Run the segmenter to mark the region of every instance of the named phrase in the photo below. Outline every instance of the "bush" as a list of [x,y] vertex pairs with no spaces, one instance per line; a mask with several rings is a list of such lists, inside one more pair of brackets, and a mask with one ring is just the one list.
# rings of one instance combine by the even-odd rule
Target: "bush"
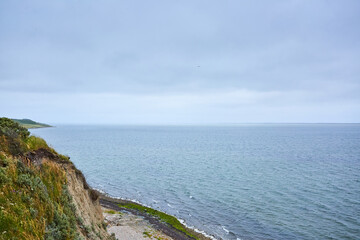
[[4,168],[0,168],[0,186],[8,183],[9,181],[10,183],[10,178],[8,177],[6,172]]
[[9,165],[9,161],[6,157],[6,156],[0,153],[0,167],[7,167]]
[[0,151],[1,151],[12,154],[14,156],[22,154],[26,151],[26,146],[24,142],[24,141],[30,134],[30,132],[25,128],[21,126],[17,123],[7,118],[0,118]]
[[76,210],[71,197],[65,184],[66,180],[66,176],[64,170],[57,164],[50,162],[44,162],[41,168],[34,168],[24,165],[21,161],[14,159],[8,159],[6,168],[0,167],[0,230],[0,239],[20,239],[33,240],[37,239],[58,240],[66,239],[70,240],[75,239],[80,239],[76,229],[77,224],[76,219]]
[[35,209],[31,207],[30,207],[29,211],[32,218],[36,218],[38,214],[38,211]]
[[25,128],[16,122],[8,118],[0,118],[0,135],[4,135],[8,137],[14,138],[18,138],[25,139],[30,135],[30,132]]
[[32,183],[32,180],[30,175],[28,174],[22,174],[18,176],[17,183],[18,184],[23,187],[30,187]]

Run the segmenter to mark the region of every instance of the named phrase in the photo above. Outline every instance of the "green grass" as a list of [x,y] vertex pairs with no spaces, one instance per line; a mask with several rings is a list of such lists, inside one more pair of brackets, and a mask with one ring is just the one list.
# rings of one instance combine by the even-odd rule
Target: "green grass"
[[170,225],[176,229],[195,239],[199,239],[188,231],[187,230],[180,222],[176,217],[169,215],[160,211],[150,208],[138,204],[132,203],[119,203],[118,206],[122,208],[129,209],[131,209],[157,217],[159,220],[164,222]]
[[151,238],[152,236],[149,232],[145,231],[144,230],[143,235],[146,237]]
[[67,189],[65,172],[60,166],[50,161],[43,163],[41,168],[36,168],[31,166],[27,166],[20,161],[10,157],[2,157],[0,161],[1,165],[0,170],[0,239],[44,239],[48,240],[61,239],[75,239],[77,235],[76,228],[75,206],[72,204],[72,200]]
[[22,126],[28,129],[40,128],[49,127],[51,126],[47,126],[40,124],[21,124]]
[[50,148],[44,139],[37,137],[33,136],[29,136],[25,141],[29,150],[35,150],[40,148],[44,148],[50,150]]
[[71,196],[67,190],[65,170],[60,165],[53,161],[43,161],[42,165],[38,167],[28,164],[22,162],[23,156],[29,152],[40,148],[44,148],[54,154],[54,158],[61,160],[69,159],[57,153],[53,149],[49,147],[43,139],[37,137],[31,136],[28,130],[18,124],[18,123],[6,118],[0,118],[0,240],[5,239],[16,239],[33,240],[37,239],[52,240],[68,240],[77,239],[79,235],[76,228],[76,224],[77,218]]
[[39,137],[34,136],[30,136],[24,140],[25,144],[26,142],[27,150],[30,151],[36,150],[41,148],[45,149],[54,154],[58,156],[62,161],[69,162],[69,157],[66,156],[61,154],[57,153],[53,148],[49,147],[45,140]]
[[112,214],[118,214],[122,215],[122,213],[117,211],[111,210],[106,210],[105,213]]

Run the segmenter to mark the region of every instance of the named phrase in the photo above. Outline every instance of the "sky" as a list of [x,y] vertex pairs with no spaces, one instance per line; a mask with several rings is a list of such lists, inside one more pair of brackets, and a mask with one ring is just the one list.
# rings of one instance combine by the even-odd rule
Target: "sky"
[[54,124],[200,124],[277,123],[313,123],[360,122],[360,0],[251,0],[140,0],[111,0],[97,1],[91,0],[59,1],[37,0],[33,1],[1,0],[0,5],[0,116],[15,118],[29,118],[37,121]]

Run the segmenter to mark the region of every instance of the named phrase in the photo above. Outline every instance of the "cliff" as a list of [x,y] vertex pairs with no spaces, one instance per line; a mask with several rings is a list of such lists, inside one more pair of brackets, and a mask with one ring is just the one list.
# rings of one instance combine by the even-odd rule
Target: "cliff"
[[30,135],[28,131],[17,123],[7,118],[0,118],[0,239],[44,239],[48,240],[73,239],[110,239],[114,238],[107,233],[97,193],[89,188],[83,175],[66,156],[59,154],[53,149],[48,146],[44,140]]

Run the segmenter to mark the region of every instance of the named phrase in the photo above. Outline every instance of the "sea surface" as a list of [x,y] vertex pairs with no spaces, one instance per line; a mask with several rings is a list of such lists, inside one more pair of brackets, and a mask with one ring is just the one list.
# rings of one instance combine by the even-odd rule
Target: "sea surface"
[[360,124],[250,124],[233,126],[63,126],[31,130],[33,134],[42,137],[59,152],[68,155],[78,168],[82,170],[91,186],[104,191],[112,196],[135,200],[183,219],[187,225],[192,226],[214,236],[218,239],[340,239],[360,239]]

